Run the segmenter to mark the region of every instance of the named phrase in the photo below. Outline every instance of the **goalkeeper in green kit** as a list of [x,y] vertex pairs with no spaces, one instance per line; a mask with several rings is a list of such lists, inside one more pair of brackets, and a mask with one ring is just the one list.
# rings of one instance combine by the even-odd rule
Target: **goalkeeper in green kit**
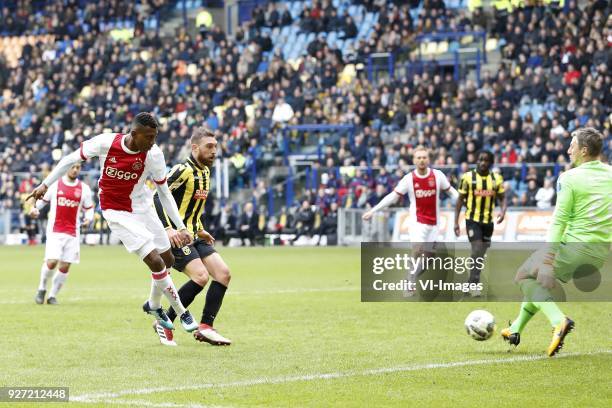
[[548,356],[554,356],[562,347],[566,336],[574,327],[575,323],[560,310],[549,291],[556,285],[558,280],[564,283],[570,281],[577,268],[586,266],[599,271],[609,256],[612,228],[612,167],[599,161],[603,143],[603,134],[592,128],[582,128],[572,132],[572,139],[568,152],[573,168],[560,176],[557,183],[557,201],[552,223],[548,232],[547,246],[533,254],[519,269],[515,278],[524,296],[519,315],[510,326],[501,331],[502,338],[515,346],[520,343],[520,334],[530,319],[540,310],[544,313],[553,326],[553,338],[547,350]]

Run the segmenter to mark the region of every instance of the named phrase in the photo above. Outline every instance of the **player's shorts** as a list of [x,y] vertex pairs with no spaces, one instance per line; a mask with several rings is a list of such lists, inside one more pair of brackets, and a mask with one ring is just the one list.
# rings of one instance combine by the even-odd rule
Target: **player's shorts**
[[466,229],[469,241],[472,242],[477,241],[481,241],[486,243],[490,243],[494,228],[494,223],[487,224],[481,223],[466,219]]
[[80,246],[79,237],[63,233],[58,233],[52,232],[47,234],[47,239],[45,249],[45,260],[57,260],[73,264],[79,263],[80,259]]
[[[553,272],[555,277],[562,282],[566,283],[573,279],[577,272],[588,270],[601,270],[607,259],[601,259],[598,249],[601,249],[601,245],[589,243],[586,244],[574,243],[560,245],[554,260],[553,267]],[[545,257],[549,250],[549,247],[543,247],[532,254],[521,267],[521,268],[526,275],[535,277],[537,268],[544,262]],[[604,248],[608,245],[604,243]]]
[[409,232],[410,236],[410,241],[414,243],[431,243],[436,242],[438,237],[439,231],[438,225],[432,225],[415,222],[411,227]]
[[108,210],[103,210],[103,215],[107,222],[112,232],[118,237],[129,252],[138,254],[141,259],[145,258],[148,254],[155,250],[161,253],[170,249],[171,245],[164,228],[152,207],[147,212],[141,213],[131,213],[126,211]]
[[182,272],[188,263],[195,259],[203,259],[217,252],[216,251],[213,246],[201,239],[197,239],[190,245],[188,245],[181,248],[172,248],[172,252],[175,258],[175,262],[173,268]]

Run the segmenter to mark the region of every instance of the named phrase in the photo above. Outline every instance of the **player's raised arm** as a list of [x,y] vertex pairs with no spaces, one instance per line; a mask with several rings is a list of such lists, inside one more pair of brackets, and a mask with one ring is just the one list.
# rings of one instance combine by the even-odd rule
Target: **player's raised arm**
[[76,163],[83,161],[79,151],[75,151],[61,159],[55,167],[39,186],[38,185],[26,199],[26,201],[32,198],[39,200],[44,196],[47,191],[48,187],[56,181],[62,176],[66,174],[69,169]]
[[377,205],[363,214],[362,219],[367,221],[372,217],[374,213],[378,211],[388,207],[394,204],[398,201],[399,197],[406,194],[409,183],[408,176],[405,176],[398,184],[394,190],[383,198]]
[[93,157],[98,157],[101,147],[112,134],[100,134],[82,143],[79,149],[63,157],[40,185],[36,187],[26,199],[27,200],[33,197],[36,199],[42,198],[50,185],[66,174],[71,167],[75,164],[86,160]]
[[52,191],[54,189],[49,189],[43,194],[45,195],[38,200],[34,200],[35,202],[33,206],[31,208],[29,212],[29,216],[33,218],[37,218],[40,214],[40,212],[44,207],[50,203],[51,199]]

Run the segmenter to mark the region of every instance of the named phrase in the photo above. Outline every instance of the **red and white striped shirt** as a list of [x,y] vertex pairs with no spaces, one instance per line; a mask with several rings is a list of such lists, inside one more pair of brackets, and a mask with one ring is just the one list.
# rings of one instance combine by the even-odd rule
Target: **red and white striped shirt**
[[402,178],[394,190],[398,194],[402,196],[407,194],[410,202],[409,212],[412,219],[419,223],[429,225],[437,225],[439,218],[440,195],[441,191],[447,191],[451,187],[449,182],[445,175],[439,170],[428,168],[426,175],[421,176],[414,170]]
[[73,236],[77,236],[79,232],[79,213],[81,209],[86,210],[93,210],[92,192],[88,185],[77,180],[71,183],[67,177],[63,177],[51,185],[43,197],[44,201],[50,204],[50,208],[47,227],[47,234],[52,233],[63,233]]
[[126,135],[115,133],[104,133],[82,143],[79,152],[82,160],[97,156],[100,163],[101,173],[98,182],[99,187],[100,205],[102,210],[115,210],[136,213],[148,212],[152,205],[153,192],[145,185],[147,177],[151,177],[156,184],[165,184],[166,176],[166,166],[163,152],[156,144],[147,152],[136,152],[129,150],[125,144]]

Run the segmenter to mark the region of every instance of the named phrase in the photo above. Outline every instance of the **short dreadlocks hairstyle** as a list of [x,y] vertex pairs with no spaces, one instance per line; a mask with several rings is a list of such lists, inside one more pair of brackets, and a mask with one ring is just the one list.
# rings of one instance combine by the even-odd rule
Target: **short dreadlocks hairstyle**
[[139,112],[134,118],[132,122],[133,127],[134,126],[147,127],[155,129],[159,128],[159,124],[154,115],[148,112]]
[[483,149],[478,152],[478,156],[477,157],[483,154],[487,155],[492,164],[493,163],[495,162],[495,157],[493,153],[489,150]]

